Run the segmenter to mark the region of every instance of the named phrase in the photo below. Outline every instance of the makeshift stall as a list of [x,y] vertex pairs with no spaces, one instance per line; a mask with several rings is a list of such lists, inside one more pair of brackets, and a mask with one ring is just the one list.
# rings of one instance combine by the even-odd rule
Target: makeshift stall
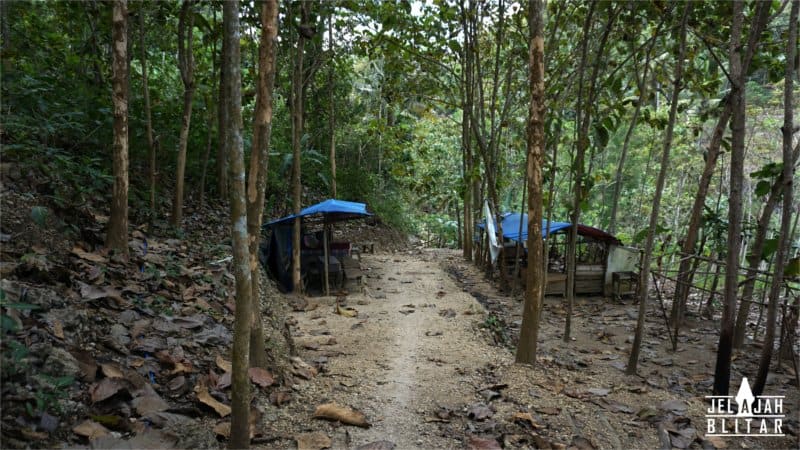
[[352,244],[347,242],[332,242],[332,230],[334,223],[362,218],[373,215],[366,211],[366,204],[333,199],[329,199],[304,209],[297,215],[293,214],[270,222],[264,225],[264,229],[270,234],[262,251],[262,262],[284,291],[292,291],[295,287],[292,283],[292,241],[295,218],[301,218],[301,278],[307,280],[309,276],[320,276],[325,294],[329,296],[331,276],[338,285],[345,277],[345,266],[351,266],[347,261],[351,256]]
[[[612,291],[613,272],[635,272],[639,253],[638,249],[632,249],[624,246],[618,238],[600,229],[580,224],[577,227],[578,241],[576,251],[575,281],[574,292],[578,294],[597,294],[610,295]],[[553,222],[548,224],[547,220],[542,220],[542,237],[552,234],[548,242],[548,247],[545,251],[547,256],[547,285],[545,289],[545,295],[564,295],[566,290],[566,261],[568,232],[572,228],[572,224],[564,222]],[[528,233],[527,227],[528,214],[507,213],[500,216],[503,233],[503,251],[507,256],[506,267],[512,266],[516,257],[522,261],[521,277],[524,284],[527,264],[527,250],[517,252],[518,248],[526,248]],[[484,230],[486,224],[480,223],[477,228]]]

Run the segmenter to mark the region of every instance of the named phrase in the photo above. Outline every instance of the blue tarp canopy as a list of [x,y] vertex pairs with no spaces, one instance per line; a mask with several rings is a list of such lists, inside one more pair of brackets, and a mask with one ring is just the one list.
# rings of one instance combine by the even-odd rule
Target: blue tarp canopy
[[[366,211],[366,204],[334,199],[329,199],[306,208],[297,215],[290,215],[270,222],[264,225],[264,229],[270,230],[268,241],[263,249],[262,261],[279,283],[280,287],[285,291],[291,291],[295,288],[292,283],[292,245],[293,223],[296,217],[301,217],[304,223],[317,221],[318,225],[321,221],[326,225],[332,222],[361,218],[373,215]],[[307,261],[307,257],[303,256],[301,261]],[[305,250],[301,242],[301,253]],[[301,270],[306,270],[307,266],[303,265]],[[328,250],[330,250],[330,240],[328,240]],[[324,230],[319,233],[331,233]]]
[[[523,242],[527,240],[528,234],[527,223],[528,225],[528,214],[512,213],[505,213],[502,217],[501,223],[503,231],[503,238],[518,242]],[[548,233],[554,233],[570,227],[571,223],[561,222],[551,222],[548,228],[548,220],[542,220],[542,236],[546,237]],[[519,233],[520,225],[520,220],[522,223],[522,229],[521,238]],[[485,228],[485,224],[481,223],[477,226],[482,229]]]
[[362,203],[333,199],[329,199],[319,203],[308,207],[304,209],[297,215],[293,214],[267,223],[264,227],[269,227],[287,222],[291,222],[297,217],[321,216],[327,221],[337,221],[372,215],[366,211],[366,205]]

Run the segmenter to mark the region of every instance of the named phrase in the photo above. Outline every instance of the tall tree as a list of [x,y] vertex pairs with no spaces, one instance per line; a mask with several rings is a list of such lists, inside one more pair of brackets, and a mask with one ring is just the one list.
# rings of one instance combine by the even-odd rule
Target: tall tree
[[660,167],[655,190],[646,241],[641,263],[639,278],[639,308],[637,324],[633,345],[626,370],[629,375],[635,374],[643,335],[649,286],[650,266],[658,223],[662,195],[669,166],[670,151],[672,146],[674,128],[677,116],[677,112],[680,93],[683,85],[683,69],[686,52],[686,36],[688,19],[692,6],[692,2],[685,2],[679,33],[679,53],[675,62],[669,117],[664,139]]
[[[691,211],[686,233],[682,241],[681,252],[685,255],[694,254],[705,207],[705,203],[709,187],[720,152],[724,134],[733,111],[733,103],[731,99],[732,90],[721,101],[721,111],[714,128],[705,155],[705,164],[699,180],[697,190]],[[746,74],[759,44],[759,37],[769,21],[770,2],[756,2],[756,11],[751,20],[747,46],[745,57],[742,63],[742,72]],[[691,259],[683,257],[680,263],[670,318],[670,322],[681,324],[691,282]]]
[[793,209],[793,191],[794,157],[792,149],[792,140],[795,128],[793,113],[794,94],[793,90],[796,73],[796,63],[798,40],[798,17],[800,6],[800,1],[793,0],[790,13],[788,38],[786,44],[786,50],[784,86],[784,122],[781,129],[783,138],[782,153],[783,158],[782,177],[783,197],[781,222],[773,277],[769,295],[766,325],[766,331],[756,379],[753,388],[754,395],[759,395],[763,393],[774,348],[774,344],[778,302],[783,283],[784,271],[788,258],[789,244],[791,240],[791,217]]
[[278,7],[277,0],[263,0],[261,4],[261,35],[259,45],[259,56],[256,105],[254,115],[254,128],[248,182],[247,203],[247,214],[252,292],[252,310],[253,314],[250,349],[250,366],[266,368],[267,363],[261,315],[260,275],[261,269],[258,259],[262,222],[266,191],[270,142],[272,126],[273,90],[276,71],[276,62],[278,23]]
[[[310,33],[313,28],[309,26],[309,1],[300,1],[300,21],[297,27],[298,32],[291,83],[291,93],[292,141],[293,157],[291,177],[291,184],[294,215],[300,215],[302,199],[301,195],[302,191],[301,178],[301,140],[303,129],[303,98],[305,78],[304,73],[304,59],[306,35]],[[301,220],[298,216],[294,222],[292,248],[292,281],[294,288],[298,293],[302,290],[301,281],[301,260],[300,256],[301,226]]]
[[329,53],[330,53],[328,78],[329,96],[329,132],[330,138],[329,153],[329,159],[331,175],[330,186],[331,184],[331,194],[332,198],[336,198],[337,194],[336,171],[337,173],[336,160],[335,111],[334,95],[335,87],[334,81],[335,63],[335,51],[333,38],[334,32],[334,23],[333,18],[335,9],[332,5],[329,17],[328,29]]
[[731,355],[738,287],[739,255],[741,246],[742,214],[742,196],[745,123],[745,108],[744,75],[742,68],[742,53],[741,42],[743,19],[743,0],[733,0],[733,13],[730,40],[730,65],[729,70],[731,86],[732,117],[731,122],[731,151],[730,162],[728,224],[726,267],[723,306],[713,388],[715,395],[727,395],[729,391]]
[[153,138],[153,133],[150,98],[148,83],[147,54],[147,48],[145,45],[145,7],[146,3],[142,3],[139,16],[139,42],[141,58],[142,72],[142,86],[143,94],[147,144],[148,146],[150,203],[151,216],[155,216],[156,165],[156,157],[155,146]]
[[[756,225],[756,230],[747,260],[748,266],[742,290],[741,303],[738,310],[734,332],[734,338],[733,342],[734,348],[740,348],[744,343],[747,321],[750,312],[758,271],[761,264],[767,240],[767,233],[770,227],[770,223],[773,213],[781,198],[783,190],[783,174],[781,173],[775,179],[769,191],[768,196]],[[791,164],[793,167],[800,155],[800,147],[795,147],[791,156]]]
[[544,41],[543,4],[542,0],[530,0],[528,5],[530,34],[529,63],[529,75],[530,101],[528,123],[527,185],[528,189],[528,238],[527,245],[529,262],[526,275],[527,279],[524,308],[519,342],[516,354],[516,363],[535,364],[541,308],[544,290],[544,266],[542,262],[544,255],[542,232],[543,201],[542,170],[544,163],[544,147],[545,143],[544,126],[545,100],[544,73]]
[[[637,70],[634,75],[636,79],[639,96],[625,136],[614,178],[614,186],[608,231],[612,235],[616,233],[617,225],[617,211],[623,182],[622,177],[628,150],[642,107],[645,103],[649,94],[647,89],[648,85],[649,67],[653,49],[657,41],[657,37],[660,32],[661,25],[659,25],[647,49],[642,67],[641,74]],[[635,55],[636,50],[631,42],[631,52]]]
[[181,228],[184,194],[184,183],[189,129],[191,121],[193,97],[195,88],[194,77],[193,38],[193,23],[194,19],[193,0],[184,0],[180,12],[178,31],[178,64],[184,88],[184,98],[182,122],[180,133],[176,172],[175,195],[172,210],[171,222],[174,227]]
[[128,137],[128,83],[127,0],[117,0],[113,3],[112,12],[112,25],[113,41],[112,50],[113,60],[112,64],[113,88],[112,98],[114,111],[113,130],[113,165],[114,181],[109,226],[107,231],[106,242],[107,246],[124,255],[128,255],[128,197],[129,179],[128,168],[129,164],[128,151],[129,146]]
[[567,314],[563,339],[566,343],[570,338],[575,285],[577,245],[578,245],[577,230],[581,214],[581,206],[588,195],[589,187],[585,176],[586,172],[585,165],[587,151],[591,151],[589,157],[591,173],[591,165],[593,150],[590,146],[589,132],[594,119],[593,112],[597,107],[598,91],[597,86],[608,39],[618,16],[622,9],[622,5],[599,3],[601,7],[609,8],[607,22],[603,24],[602,31],[593,59],[592,68],[587,90],[584,94],[584,83],[586,68],[588,47],[590,43],[591,19],[595,12],[598,2],[593,0],[589,8],[583,28],[583,39],[581,53],[581,58],[578,69],[579,83],[576,104],[576,118],[575,122],[578,129],[571,175],[574,177],[573,186],[573,200],[570,210],[570,220],[573,225],[570,229],[567,243],[566,268],[567,274],[565,295],[567,300]]
[[[226,92],[226,79],[225,81],[226,72],[225,68],[220,63],[220,69],[217,118],[218,122],[218,147],[217,158],[218,190],[220,198],[225,199],[228,195],[227,158],[226,146],[227,138],[225,135],[227,119],[227,111],[225,105],[227,103],[225,98]],[[221,47],[221,53],[225,55],[226,49],[226,43],[224,38]]]
[[466,260],[471,261],[473,257],[473,238],[474,232],[473,201],[474,203],[473,187],[475,183],[473,154],[472,149],[471,121],[474,97],[473,91],[474,55],[471,38],[473,34],[470,30],[475,6],[473,0],[460,0],[460,17],[464,41],[462,45],[460,83],[461,104],[462,112],[461,134],[463,185],[464,218],[463,254]]
[[250,440],[249,425],[250,403],[250,389],[248,376],[250,335],[252,318],[251,283],[251,273],[248,243],[244,154],[243,149],[241,107],[241,71],[239,17],[239,4],[237,0],[223,2],[224,49],[221,65],[225,74],[226,106],[226,148],[228,153],[230,184],[231,229],[233,253],[233,269],[236,282],[236,303],[232,360],[232,406],[230,448],[239,449],[249,447]]

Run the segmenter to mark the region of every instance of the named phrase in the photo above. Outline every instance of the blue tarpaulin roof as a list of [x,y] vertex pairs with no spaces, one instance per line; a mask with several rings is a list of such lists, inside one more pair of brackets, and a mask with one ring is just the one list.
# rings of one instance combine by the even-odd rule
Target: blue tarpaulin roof
[[362,203],[333,199],[329,199],[319,203],[308,207],[304,209],[297,215],[293,214],[270,222],[265,225],[267,227],[294,220],[297,217],[303,217],[317,215],[330,218],[332,220],[340,220],[362,216],[368,216],[373,215],[366,211],[366,205]]
[[[514,241],[521,242],[527,240],[528,232],[527,226],[528,218],[528,214],[512,213],[507,213],[503,215],[501,223],[503,231],[503,237]],[[549,232],[554,233],[570,227],[571,223],[561,222],[552,222],[548,228],[548,220],[542,220],[542,236],[546,237]],[[521,238],[519,233],[520,221],[522,221],[522,231]],[[480,223],[478,228],[484,228],[486,224]]]

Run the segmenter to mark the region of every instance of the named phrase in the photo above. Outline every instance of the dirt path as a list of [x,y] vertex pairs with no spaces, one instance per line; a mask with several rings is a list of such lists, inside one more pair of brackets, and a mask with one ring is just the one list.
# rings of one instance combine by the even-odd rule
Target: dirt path
[[[715,329],[700,323],[684,334],[679,353],[670,352],[659,313],[653,305],[638,376],[622,374],[636,315],[635,305],[613,302],[600,298],[581,298],[575,305],[573,340],[565,344],[561,338],[565,314],[563,301],[556,298],[545,301],[536,369],[514,364],[512,352],[503,343],[514,343],[521,321],[519,300],[501,294],[454,251],[428,250],[419,252],[364,256],[363,265],[367,268],[366,291],[339,298],[358,312],[357,318],[335,314],[336,297],[310,298],[306,312],[295,313],[294,337],[303,359],[321,368],[319,376],[292,386],[292,401],[282,408],[268,407],[265,424],[272,432],[268,448],[290,448],[302,433],[322,433],[323,443],[309,448],[352,448],[387,440],[400,449],[425,448],[493,448],[500,443],[506,448],[659,448],[658,426],[669,428],[673,446],[786,448],[794,446],[794,435],[776,439],[760,438],[705,440],[704,400],[711,384]],[[372,427],[365,429],[312,419],[316,406],[331,401],[364,412]],[[797,393],[792,387],[773,383],[770,393],[787,396],[787,427],[796,430]],[[735,373],[735,383],[745,374]],[[390,448],[372,445],[371,450]]]
[[[320,305],[311,311],[294,315],[298,319],[296,342],[307,360],[314,360],[320,353],[332,355],[339,351],[342,355],[329,358],[325,371],[311,383],[298,387],[302,395],[311,395],[353,407],[365,413],[372,426],[368,429],[349,427],[344,431],[332,432],[334,447],[348,445],[355,447],[375,441],[388,440],[402,448],[462,447],[461,436],[447,436],[434,413],[441,407],[452,409],[475,401],[477,385],[482,382],[476,372],[486,365],[510,356],[505,350],[490,346],[475,330],[473,322],[482,319],[482,309],[472,296],[463,292],[443,270],[430,252],[413,255],[385,255],[365,256],[363,263],[369,268],[366,292],[347,296],[347,305],[358,310],[358,317],[352,318],[334,314],[334,298],[311,299]],[[319,430],[320,422],[309,424]]]

